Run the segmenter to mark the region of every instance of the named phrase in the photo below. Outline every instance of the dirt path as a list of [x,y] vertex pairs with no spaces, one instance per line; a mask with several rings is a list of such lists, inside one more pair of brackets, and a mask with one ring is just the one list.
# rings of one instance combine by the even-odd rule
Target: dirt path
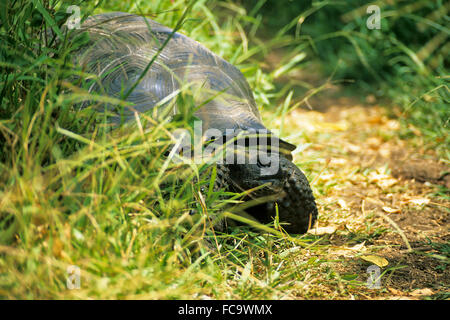
[[316,194],[320,215],[317,232],[326,236],[329,243],[329,255],[341,259],[334,267],[342,277],[354,277],[363,282],[368,276],[367,269],[371,264],[380,265],[381,287],[377,289],[357,289],[359,296],[401,299],[413,299],[429,297],[444,299],[449,298],[450,280],[449,260],[450,252],[449,213],[450,203],[448,199],[450,183],[449,167],[432,152],[419,147],[412,147],[413,142],[399,139],[400,122],[388,118],[384,108],[374,105],[362,105],[353,99],[339,98],[319,101],[322,112],[302,110],[295,110],[285,118],[284,125],[291,134],[289,140],[303,146],[295,158],[302,168],[309,168],[313,173],[309,176]]

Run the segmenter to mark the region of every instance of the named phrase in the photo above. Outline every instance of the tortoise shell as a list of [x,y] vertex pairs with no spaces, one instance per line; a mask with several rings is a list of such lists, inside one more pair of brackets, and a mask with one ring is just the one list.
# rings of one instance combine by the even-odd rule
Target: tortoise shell
[[[115,12],[90,16],[83,24],[81,30],[89,32],[89,43],[81,48],[77,54],[77,63],[82,65],[86,72],[98,75],[100,82],[94,81],[90,86],[89,91],[99,91],[111,97],[121,98],[136,82],[142,75],[141,79],[125,100],[132,103],[132,107],[126,107],[112,119],[118,121],[123,117],[128,120],[133,117],[134,111],[145,112],[164,106],[161,102],[168,98],[185,85],[201,89],[196,102],[203,105],[194,114],[202,120],[203,129],[215,128],[224,133],[228,129],[234,130],[265,129],[251,90],[248,83],[240,70],[212,52],[196,41],[150,19],[126,13]],[[284,149],[291,151],[296,147],[280,140]],[[164,42],[173,33],[171,39],[163,46]],[[144,71],[153,59],[150,68]],[[171,114],[176,114],[178,110],[172,110]],[[114,113],[113,109],[108,111]]]

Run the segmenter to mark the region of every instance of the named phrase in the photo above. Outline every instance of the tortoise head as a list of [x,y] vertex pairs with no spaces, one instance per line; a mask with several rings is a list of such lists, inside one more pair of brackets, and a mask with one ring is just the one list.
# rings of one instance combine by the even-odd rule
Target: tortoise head
[[287,176],[287,172],[280,167],[280,161],[285,162],[279,157],[276,159],[272,159],[266,162],[258,158],[255,163],[233,164],[228,165],[231,181],[236,190],[242,191],[252,189],[257,189],[250,193],[250,198],[255,198],[279,194],[283,192],[283,182]]
[[[272,163],[258,161],[254,164],[235,164],[227,165],[229,171],[230,179],[232,188],[237,192],[257,188],[249,194],[248,199],[255,199],[258,204],[246,210],[251,215],[263,223],[267,223],[271,222],[278,212],[279,221],[287,224],[282,224],[283,228],[290,233],[305,233],[315,222],[317,215],[317,210],[314,197],[308,182],[305,176],[302,172],[294,163],[290,161],[290,157],[282,154],[277,154],[277,160],[273,163],[274,156],[271,157]],[[275,203],[278,207],[277,211]]]

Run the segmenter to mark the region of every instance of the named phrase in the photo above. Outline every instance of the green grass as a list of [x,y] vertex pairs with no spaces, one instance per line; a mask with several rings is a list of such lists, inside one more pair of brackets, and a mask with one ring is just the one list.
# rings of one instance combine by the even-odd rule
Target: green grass
[[[231,290],[227,281],[248,264],[247,248],[241,248],[248,237],[259,237],[258,241],[251,241],[253,247],[270,251],[265,242],[270,236],[259,236],[251,231],[225,235],[215,234],[210,227],[211,221],[223,213],[229,195],[211,190],[206,195],[200,192],[202,186],[209,188],[210,181],[204,179],[204,172],[212,169],[204,166],[175,164],[164,155],[171,145],[170,132],[177,127],[187,127],[189,119],[185,117],[173,122],[164,121],[154,126],[146,126],[154,120],[147,117],[141,118],[143,130],[133,124],[133,131],[126,128],[111,131],[103,122],[102,116],[92,112],[91,108],[77,110],[76,106],[83,101],[107,101],[107,97],[93,96],[70,81],[84,75],[71,65],[70,55],[84,39],[70,40],[60,27],[62,20],[57,20],[66,7],[63,3],[53,2],[45,6],[39,1],[32,2],[10,1],[4,3],[9,12],[2,19],[2,71],[1,137],[0,206],[1,224],[0,295],[5,298],[132,298],[136,297],[173,299],[194,297],[203,293],[217,297],[269,297],[272,288],[262,289],[246,288],[246,281]],[[198,40],[213,39],[208,31],[213,28],[234,46],[227,48],[218,44],[228,42],[218,38],[208,44],[226,58],[234,48],[235,36],[230,34],[235,22],[230,20],[221,30],[214,18],[199,26],[195,16],[214,17],[206,5],[200,1],[194,5],[190,19],[183,26]],[[130,7],[111,2],[96,11],[108,10],[162,12],[154,17],[172,27],[182,16],[185,2],[180,1],[167,7],[167,2],[162,1],[149,7],[134,5]],[[67,268],[70,264],[81,268],[82,290],[71,291],[66,288]],[[91,7],[81,7],[85,15],[91,14]],[[54,33],[40,33],[49,26]],[[269,263],[267,281],[272,282]],[[210,246],[220,246],[219,250],[211,252]]]
[[[449,157],[449,94],[448,81],[449,51],[448,4],[443,1],[375,1],[381,12],[381,29],[368,29],[365,23],[371,14],[365,13],[369,2],[361,0],[341,1],[305,1],[293,2],[288,5],[280,1],[266,0],[262,6],[263,21],[268,29],[281,29],[291,20],[290,29],[285,31],[298,41],[310,43],[309,51],[315,57],[321,58],[320,68],[334,79],[346,79],[352,81],[344,82],[352,91],[374,96],[383,103],[387,101],[392,116],[401,118],[403,126],[403,137],[410,138],[420,133],[417,145],[423,145],[428,149],[437,150],[440,155],[448,161]],[[280,12],[279,20],[271,18],[270,12]]]
[[[269,233],[247,226],[236,226],[224,234],[211,229],[211,222],[218,217],[229,215],[230,207],[239,203],[239,195],[212,190],[210,178],[213,166],[174,164],[165,156],[172,143],[170,131],[188,126],[192,116],[189,112],[172,122],[164,121],[150,127],[154,121],[147,116],[141,116],[142,130],[135,123],[113,131],[92,108],[80,110],[75,107],[82,102],[105,102],[108,97],[94,96],[76,85],[79,77],[87,76],[72,65],[71,54],[85,40],[81,37],[71,41],[60,25],[68,18],[64,8],[79,3],[83,17],[96,13],[114,11],[149,14],[150,18],[174,28],[183,16],[187,1],[69,1],[6,1],[1,3],[0,48],[1,85],[0,90],[0,297],[8,299],[106,299],[117,298],[183,299],[209,297],[223,299],[348,298],[365,288],[364,281],[355,280],[355,276],[341,276],[333,266],[344,259],[328,257],[330,243],[327,235],[290,237],[276,228]],[[291,83],[279,88],[276,78],[293,70],[300,70],[312,60],[303,57],[310,45],[285,32],[263,41],[257,36],[263,20],[260,11],[247,10],[234,2],[200,1],[194,2],[180,31],[200,42],[241,69],[253,88],[257,104],[264,110],[273,110],[280,119],[299,101],[291,101]],[[349,235],[349,242],[356,243],[375,237],[386,231],[370,217]],[[289,56],[274,72],[264,72],[261,65],[271,49],[289,47]],[[67,267],[77,265],[81,271],[81,290],[69,290],[66,285]],[[311,158],[304,158],[300,164],[311,181],[320,175],[323,166]],[[320,206],[327,208],[320,198],[335,186],[317,182],[313,187]],[[404,113],[412,113],[426,102],[425,96],[419,96]],[[326,220],[342,213],[332,207],[321,213]],[[182,98],[188,111],[193,109],[187,92]],[[287,125],[282,132],[285,137],[296,131]],[[440,94],[441,89],[437,89],[429,95]]]

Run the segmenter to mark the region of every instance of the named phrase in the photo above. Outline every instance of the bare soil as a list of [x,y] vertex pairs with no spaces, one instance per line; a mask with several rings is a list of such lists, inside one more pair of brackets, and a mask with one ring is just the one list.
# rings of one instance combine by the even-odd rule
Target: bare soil
[[[389,265],[382,268],[381,289],[357,290],[359,297],[391,299],[422,299],[427,298],[448,299],[450,295],[450,272],[449,268],[450,248],[449,207],[450,167],[432,151],[399,138],[400,122],[388,117],[385,109],[369,96],[370,103],[364,103],[348,98],[338,98],[333,97],[309,101],[311,106],[320,105],[320,110],[294,110],[285,120],[287,127],[299,127],[304,133],[302,139],[297,140],[299,144],[309,142],[309,146],[294,159],[301,163],[306,159],[316,159],[322,167],[320,175],[312,179],[313,188],[321,188],[322,195],[318,195],[319,215],[318,227],[335,226],[339,231],[328,236],[330,245],[343,260],[335,264],[334,268],[342,275],[357,274],[357,280],[363,281],[368,278],[367,269],[371,263],[354,257],[372,252],[387,260]],[[358,252],[350,255],[342,254],[342,249],[352,249],[353,245],[358,247]],[[373,230],[367,232],[369,223],[374,223]],[[364,231],[368,236],[360,238]],[[420,132],[417,137],[420,146]]]

